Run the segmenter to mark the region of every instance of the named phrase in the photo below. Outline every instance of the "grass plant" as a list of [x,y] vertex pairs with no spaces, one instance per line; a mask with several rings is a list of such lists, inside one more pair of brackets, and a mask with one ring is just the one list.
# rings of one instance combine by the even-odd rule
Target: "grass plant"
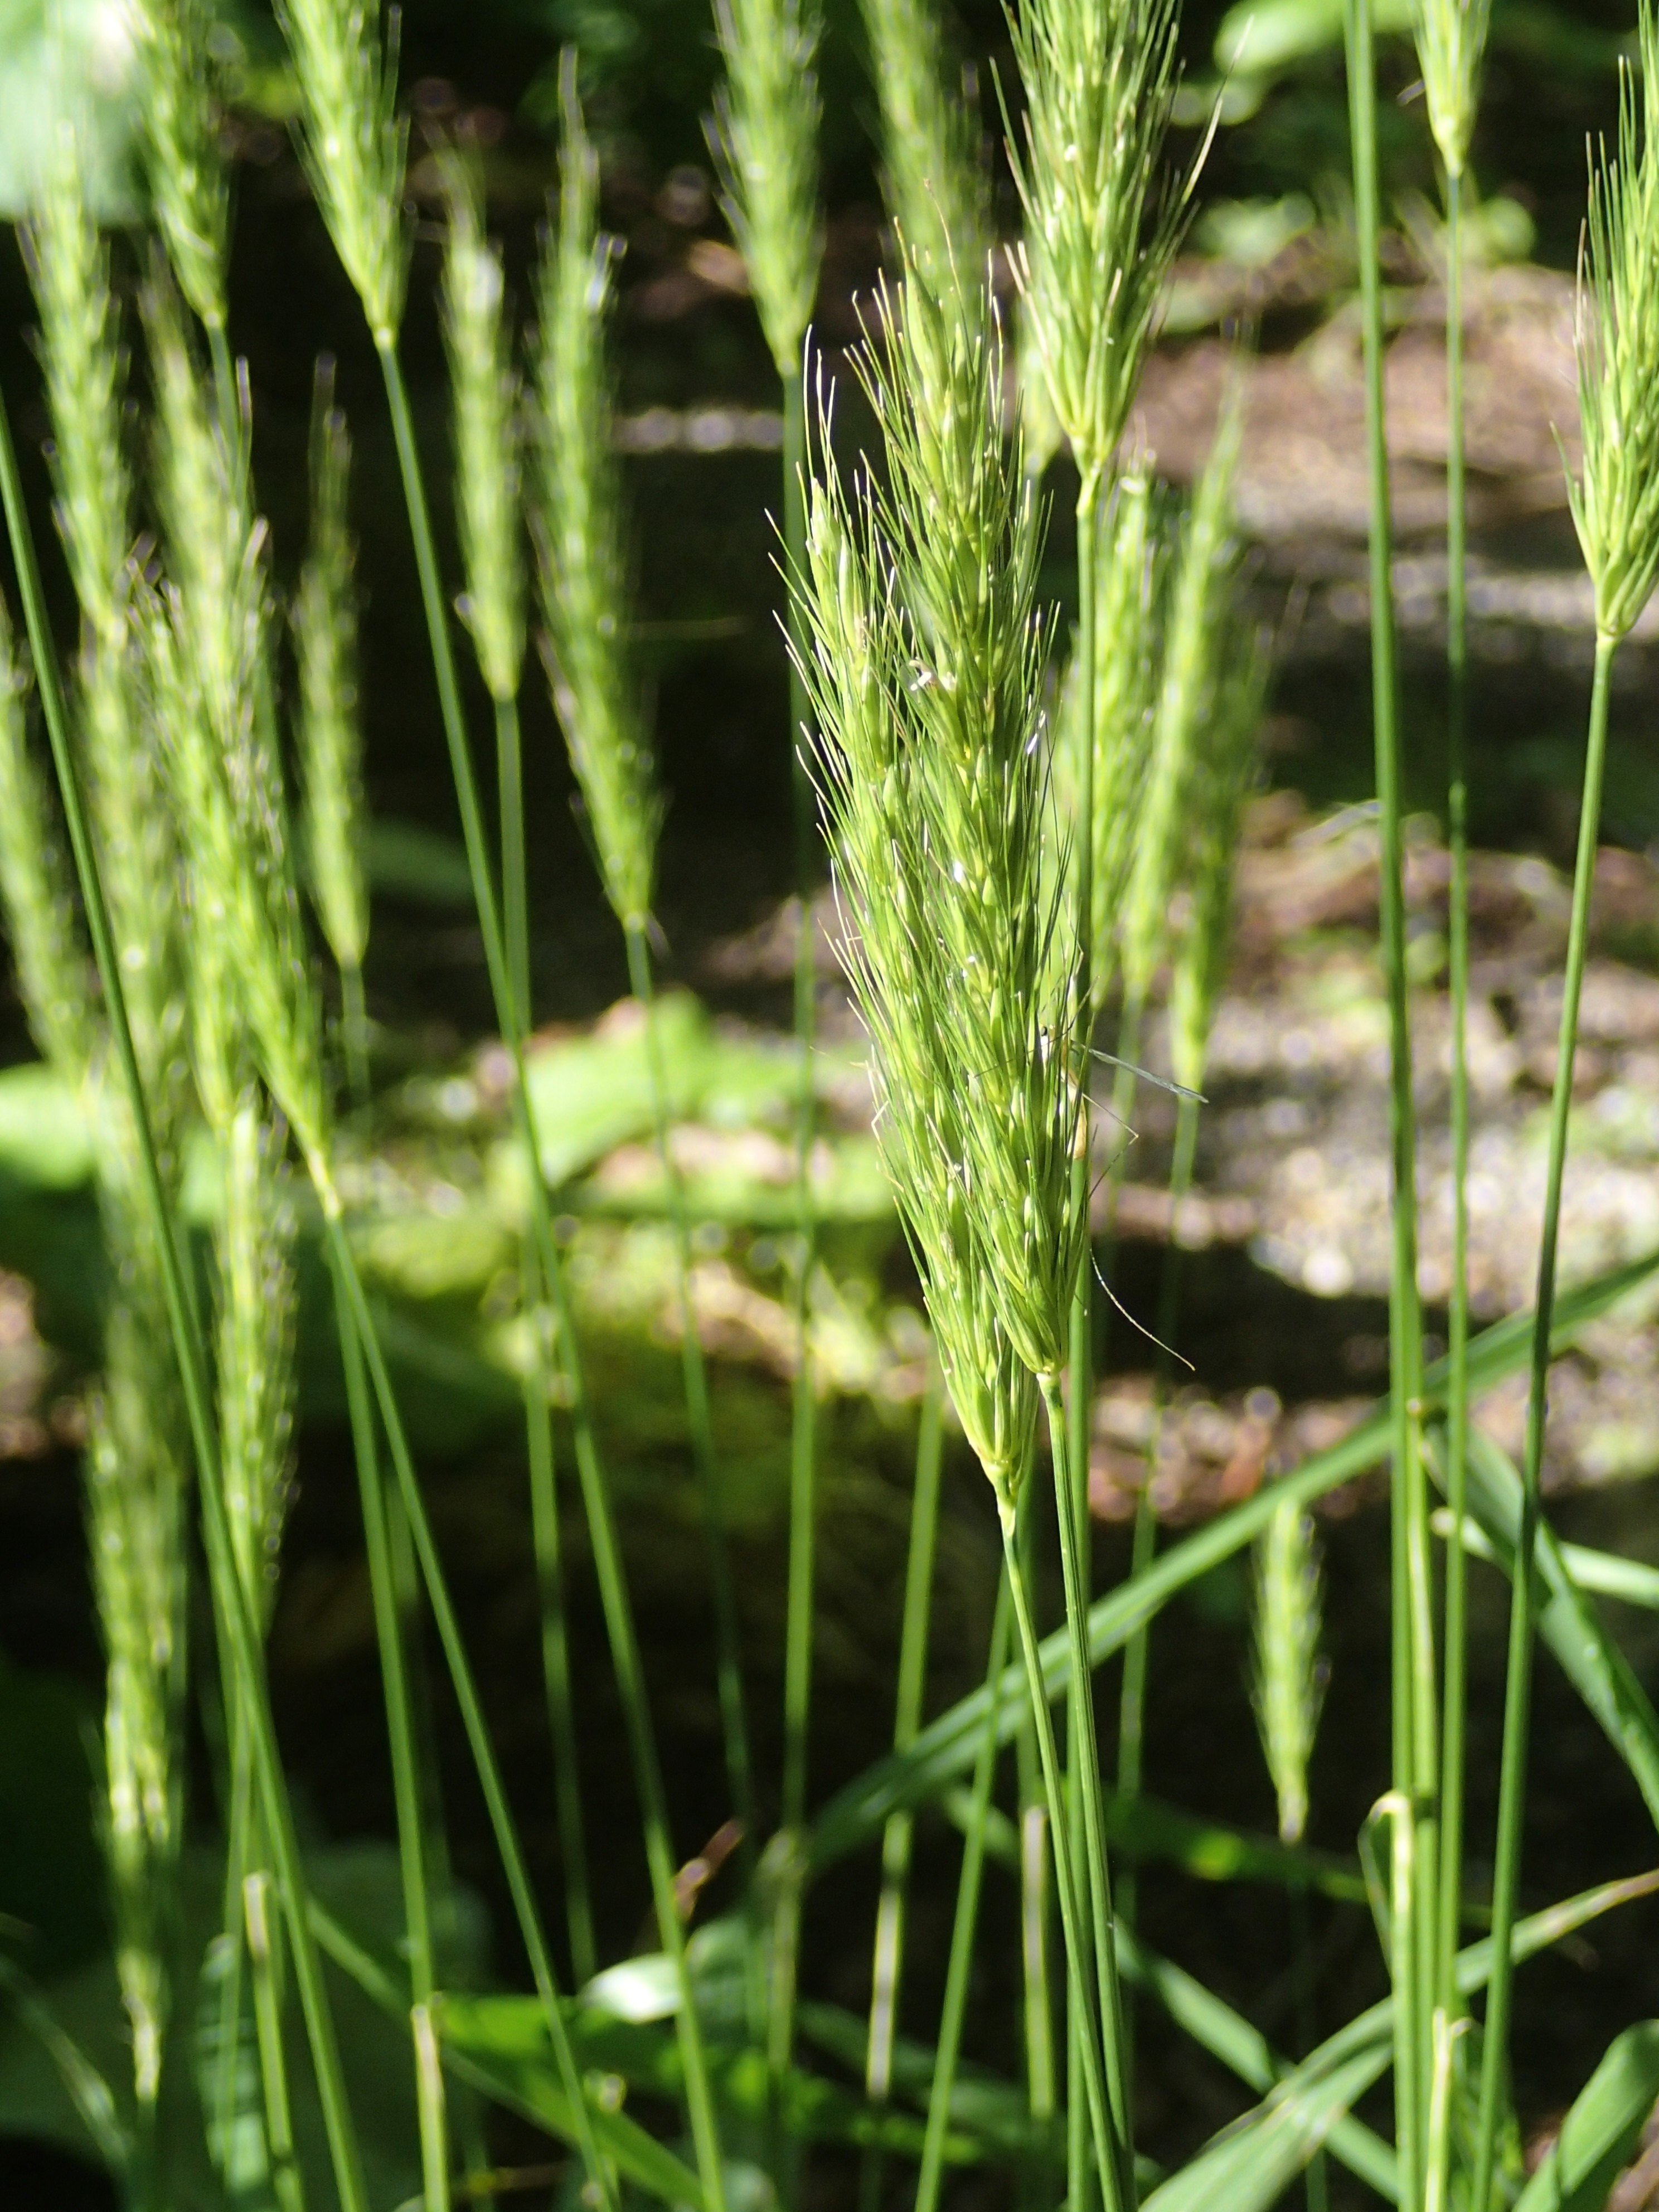
[[[1173,1195],[1194,1172],[1197,1103],[1224,973],[1265,656],[1238,601],[1228,483],[1241,420],[1227,413],[1183,527],[1122,439],[1183,192],[1163,181],[1173,0],[1027,0],[1011,24],[1024,92],[1020,345],[1071,441],[1082,596],[1071,674],[1037,599],[1046,515],[1018,425],[984,253],[989,204],[970,108],[946,88],[939,21],[920,0],[867,0],[902,275],[875,300],[853,365],[881,449],[838,464],[829,368],[803,375],[820,252],[817,16],[796,0],[720,0],[726,88],[714,127],[729,213],[787,394],[784,557],[799,740],[799,1348],[813,1262],[809,896],[820,805],[831,832],[842,957],[868,1036],[876,1137],[921,1283],[939,1368],[921,1413],[890,1752],[814,1812],[808,1770],[817,1433],[810,1362],[794,1379],[781,1818],[772,1842],[697,1895],[710,1870],[682,1866],[523,1066],[532,1015],[519,699],[528,634],[525,510],[536,530],[549,662],[603,888],[625,933],[678,1246],[690,1442],[705,1482],[729,1786],[757,1847],[769,1781],[750,1770],[683,1198],[656,1013],[653,907],[662,816],[635,622],[605,361],[611,252],[599,235],[598,164],[564,70],[564,187],[541,283],[533,410],[477,170],[453,159],[443,286],[462,590],[455,609],[495,719],[498,819],[487,827],[400,352],[409,231],[394,47],[367,0],[286,0],[300,139],[325,220],[357,293],[382,371],[523,1168],[523,1321],[533,1540],[553,1724],[563,1900],[580,2002],[556,1971],[390,1364],[355,1215],[373,1099],[361,981],[369,922],[344,423],[319,383],[290,683],[259,506],[250,379],[231,359],[228,181],[198,0],[152,0],[133,12],[154,237],[104,239],[88,204],[82,148],[55,140],[23,235],[40,330],[55,520],[73,592],[73,639],[61,653],[48,617],[7,417],[0,409],[0,483],[27,653],[0,608],[0,887],[21,996],[37,1046],[82,1109],[109,1270],[83,1469],[92,1589],[106,1650],[100,1820],[128,2078],[106,2080],[1,1960],[0,1984],[52,2053],[125,2201],[151,2212],[185,2200],[203,2148],[185,2137],[193,2068],[225,2201],[249,2197],[232,2144],[256,2148],[260,2201],[369,2212],[372,2163],[349,2094],[324,1956],[394,2022],[427,2209],[520,2184],[468,2142],[479,2092],[568,2148],[551,2179],[605,2212],[647,2198],[717,2212],[766,2186],[787,2212],[818,2192],[806,2149],[824,2134],[863,2148],[866,2212],[903,2193],[939,2212],[955,2159],[1036,2211],[1129,2212],[1140,2183],[1123,1982],[1261,2100],[1164,2179],[1158,2211],[1267,2212],[1323,2147],[1376,2194],[1490,2212],[1510,2196],[1514,1968],[1651,1884],[1607,1884],[1519,1918],[1534,1643],[1540,1637],[1659,1819],[1659,1719],[1592,1595],[1652,1593],[1629,1564],[1557,1543],[1539,1504],[1551,1351],[1650,1283],[1659,1255],[1557,1290],[1573,1075],[1616,652],[1659,581],[1659,26],[1643,11],[1616,148],[1595,166],[1581,295],[1582,477],[1571,490],[1598,631],[1534,1304],[1474,1335],[1466,1285],[1469,1085],[1461,198],[1486,9],[1425,0],[1419,30],[1429,118],[1448,175],[1452,732],[1454,1326],[1448,1357],[1425,1364],[1417,1287],[1370,0],[1346,0],[1365,343],[1382,948],[1392,1042],[1393,1356],[1388,1404],[1330,1449],[1158,1552],[1148,1519],[1116,1589],[1093,1598],[1085,1510],[1093,1029],[1109,987],[1139,1016],[1165,973],[1172,1071],[1182,1087]],[[301,1856],[265,1653],[294,1455],[301,1236],[330,1273],[364,1534],[398,1840],[396,1965],[325,1909],[320,1861]],[[1386,1889],[1389,1996],[1315,2044],[1306,1907],[1356,1877],[1308,1845],[1309,1764],[1321,1692],[1314,1502],[1385,1459],[1393,1462],[1391,1785],[1363,1848]],[[1256,1547],[1256,1677],[1277,1841],[1162,1806],[1139,1789],[1146,1631],[1176,1594]],[[550,1412],[564,1397],[636,1795],[655,1930],[620,1968],[599,1964],[569,1704]],[[1295,2061],[1126,1925],[1108,1835],[1286,1891],[1305,2006]],[[534,1995],[447,1990],[453,1893],[432,1731],[420,1698],[418,1643],[436,1633]],[[931,1601],[949,1462],[945,1395],[988,1480],[1002,1538],[984,1684],[925,1719]],[[1512,1582],[1491,1936],[1463,1948],[1467,1547]],[[1645,2030],[1618,2038],[1524,2200],[1593,2208],[1634,2152],[1659,2067]],[[854,1850],[878,1865],[868,2017],[799,1999],[794,1987],[807,1882]],[[939,1804],[964,1832],[937,2039],[902,2033],[913,1833]],[[1018,1883],[1025,2080],[969,2066],[994,1884]],[[224,1847],[223,1910],[191,2021],[182,2002],[189,1836]],[[1064,1620],[1040,1639],[1033,1479],[1045,1429],[1058,1510]],[[1468,1408],[1506,1375],[1528,1376],[1520,1467],[1468,1421]],[[1126,1655],[1119,1790],[1101,1788],[1093,1678]],[[1444,1671],[1437,1680],[1425,1476],[1449,1497]],[[301,894],[343,979],[343,1086]],[[1067,1962],[1059,2064],[1047,1969],[1051,1898]],[[1352,2116],[1392,2063],[1393,2142]],[[140,271],[142,373],[130,378],[119,301]],[[816,2048],[862,2071],[862,2093],[811,2070]],[[997,1790],[1001,1750],[1018,1748],[1018,1823]],[[1175,1341],[1179,1263],[1172,1249],[1159,1334]],[[305,781],[297,835],[285,785],[290,737]]]
[[1577,336],[1583,472],[1571,489],[1573,518],[1595,594],[1596,644],[1552,1103],[1522,1484],[1521,1515],[1512,1584],[1493,1893],[1494,1970],[1485,2015],[1474,2201],[1484,2204],[1492,2180],[1508,2084],[1510,1976],[1508,1939],[1516,1912],[1528,1770],[1536,1604],[1532,1565],[1537,1555],[1563,1187],[1569,1145],[1580,1008],[1601,823],[1611,671],[1619,645],[1649,603],[1659,578],[1659,331],[1653,309],[1659,277],[1659,23],[1648,0],[1638,14],[1641,89],[1627,68],[1621,75],[1618,145],[1593,168]]

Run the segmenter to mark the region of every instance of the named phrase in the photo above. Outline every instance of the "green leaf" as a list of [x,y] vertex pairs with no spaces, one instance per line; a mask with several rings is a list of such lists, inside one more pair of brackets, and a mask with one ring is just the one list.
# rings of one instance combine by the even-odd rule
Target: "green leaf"
[[[1546,1521],[1540,1521],[1534,1563],[1543,1596],[1538,1620],[1540,1632],[1631,1772],[1654,1820],[1659,1826],[1659,1718],[1626,1657],[1607,1630],[1593,1599],[1574,1583],[1558,1540]],[[1505,1571],[1511,1573],[1522,1514],[1521,1475],[1499,1446],[1479,1427],[1470,1428],[1468,1467],[1469,1506]],[[1431,1455],[1438,1473],[1438,1454]]]
[[[1096,1667],[1121,1648],[1170,1598],[1251,1542],[1279,1505],[1291,1501],[1307,1503],[1364,1472],[1387,1456],[1391,1417],[1381,1409],[1340,1443],[1178,1543],[1091,1608],[1089,1644]],[[811,1863],[818,1870],[874,1838],[891,1812],[936,1797],[971,1765],[983,1731],[988,1692],[981,1686],[924,1729],[907,1752],[887,1755],[845,1787],[821,1810],[810,1832]],[[1552,1343],[1560,1346],[1659,1270],[1659,1251],[1630,1262],[1559,1299]],[[1531,1314],[1521,1312],[1485,1331],[1469,1349],[1471,1389],[1481,1393],[1525,1364],[1530,1352]],[[1065,1691],[1067,1663],[1065,1632],[1058,1631],[1042,1645],[1042,1673],[1051,1699]],[[1005,1681],[1000,1737],[1010,1741],[1018,1727],[1024,1692],[1012,1668]],[[1443,1358],[1424,1378],[1423,1401],[1429,1412],[1443,1405],[1449,1370]]]
[[1617,2175],[1631,2161],[1659,2090],[1659,2021],[1649,2021],[1632,2027],[1615,2039],[1566,2116],[1557,2138],[1518,2198],[1513,2212],[1602,2212]]
[[[1342,44],[1344,24],[1344,0],[1241,0],[1225,14],[1216,34],[1213,51],[1216,65],[1224,72],[1238,70],[1257,75],[1278,73],[1314,55]],[[1416,21],[1419,0],[1374,0],[1371,20],[1377,33],[1411,32]]]

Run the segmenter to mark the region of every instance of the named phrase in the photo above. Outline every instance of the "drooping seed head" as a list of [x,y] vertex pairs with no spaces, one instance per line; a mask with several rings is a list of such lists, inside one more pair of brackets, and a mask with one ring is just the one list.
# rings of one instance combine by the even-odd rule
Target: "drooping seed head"
[[1449,175],[1461,177],[1466,165],[1478,107],[1480,70],[1490,24],[1491,0],[1420,0],[1416,42],[1431,128]]
[[301,101],[301,152],[312,185],[339,258],[360,297],[376,346],[390,346],[401,319],[406,275],[406,236],[403,209],[407,129],[397,115],[395,15],[392,35],[383,42],[378,0],[278,0],[278,16],[294,61]]
[[1019,143],[1010,135],[1010,155],[1024,216],[1024,235],[1014,264],[1056,418],[1071,446],[1086,492],[1099,483],[1127,424],[1164,281],[1178,240],[1186,189],[1159,197],[1163,149],[1175,88],[1176,0],[1011,0],[1007,16],[1027,106]]
[[445,328],[451,369],[457,516],[466,586],[459,609],[471,636],[485,686],[496,703],[510,702],[519,690],[525,639],[521,447],[522,392],[513,359],[506,314],[506,289],[501,254],[485,237],[482,179],[477,163],[453,154],[443,165],[449,216],[444,277]]
[[308,873],[316,909],[331,950],[342,969],[362,968],[369,927],[368,896],[363,856],[362,742],[357,678],[357,616],[354,578],[356,550],[346,513],[351,448],[344,416],[334,404],[331,364],[319,362],[314,395],[311,445],[311,538],[292,614],[299,672],[299,750]]
[[1255,1705],[1263,1752],[1278,1801],[1279,1836],[1286,1844],[1299,1844],[1305,1831],[1309,1805],[1309,1771],[1327,1679],[1322,1655],[1322,1580],[1314,1522],[1298,1502],[1286,1501],[1273,1513],[1256,1547],[1255,1587]]
[[215,18],[203,0],[138,0],[134,10],[140,100],[152,207],[179,289],[205,328],[222,330],[226,319],[226,246],[229,213],[228,182],[210,70],[210,42]]
[[1651,0],[1642,0],[1639,19],[1640,89],[1630,65],[1621,63],[1618,151],[1592,164],[1586,252],[1582,256],[1577,319],[1578,387],[1583,450],[1582,478],[1569,488],[1574,521],[1595,587],[1598,632],[1608,641],[1623,637],[1638,619],[1659,580],[1659,32]]
[[539,285],[540,324],[536,377],[538,429],[535,518],[548,672],[607,897],[625,929],[642,927],[650,917],[661,809],[644,700],[627,650],[631,617],[605,343],[611,309],[613,243],[599,232],[598,165],[577,99],[574,55],[566,53],[561,76],[563,119],[558,223],[547,240]]
[[722,205],[747,269],[765,335],[780,376],[791,382],[799,375],[802,347],[815,301],[823,241],[817,202],[817,143],[822,110],[815,64],[822,26],[816,7],[801,0],[715,0],[715,24],[727,75],[708,131],[722,183]]

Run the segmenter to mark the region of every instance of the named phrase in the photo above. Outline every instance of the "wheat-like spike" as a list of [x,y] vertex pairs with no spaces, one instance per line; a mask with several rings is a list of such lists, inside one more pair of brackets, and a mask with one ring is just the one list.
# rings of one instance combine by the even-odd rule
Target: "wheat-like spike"
[[159,2091],[171,1999],[166,1963],[172,1886],[183,1835],[179,1748],[188,1580],[183,1519],[184,1478],[175,1441],[181,1430],[171,1346],[159,1321],[162,1304],[133,1189],[105,1180],[102,1212],[116,1287],[106,1319],[106,1376],[92,1401],[84,1474],[93,1583],[106,1657],[105,1846],[112,1887],[118,1977],[131,2031],[135,2089],[141,2106],[154,2107]]
[[444,310],[453,398],[457,514],[466,588],[458,608],[471,634],[485,685],[497,704],[509,703],[518,693],[525,644],[521,443],[523,395],[512,355],[501,255],[485,236],[482,179],[477,161],[453,153],[443,164],[449,216],[444,276]]
[[137,79],[153,210],[179,289],[205,328],[222,331],[227,319],[226,262],[229,212],[229,179],[219,142],[219,121],[211,83],[210,41],[215,18],[204,0],[138,0],[134,13],[139,68]]
[[283,1160],[283,1132],[264,1114],[255,1094],[245,1092],[219,1136],[224,1202],[216,1237],[222,1481],[237,1565],[257,1621],[268,1623],[275,1595],[276,1565],[290,1482],[295,1401],[294,1340],[295,1289],[293,1256],[295,1229]]
[[1449,175],[1460,178],[1465,169],[1478,106],[1480,70],[1490,25],[1491,0],[1420,0],[1416,42],[1431,128]]
[[46,782],[30,749],[26,708],[27,681],[17,658],[9,613],[0,599],[0,894],[21,999],[36,1043],[49,1063],[70,1084],[80,1085],[88,1073],[99,1020],[91,967],[78,924]]
[[[1097,511],[1094,640],[1094,833],[1092,971],[1097,999],[1106,992],[1116,958],[1118,934],[1139,849],[1142,810],[1150,766],[1158,690],[1159,647],[1169,563],[1168,539],[1159,527],[1159,491],[1150,468],[1143,462],[1118,480],[1110,500]],[[1081,659],[1075,654],[1065,677],[1055,757],[1056,828],[1076,837],[1085,715]]]
[[799,0],[715,0],[715,25],[727,75],[708,131],[722,184],[721,204],[746,266],[763,326],[780,376],[792,382],[799,376],[803,343],[815,301],[823,241],[817,199],[817,147],[822,108],[815,64],[823,25],[816,5]]
[[1099,483],[1123,433],[1190,187],[1159,194],[1160,162],[1176,84],[1176,0],[1021,0],[1009,9],[1010,27],[1027,104],[1021,144],[1011,138],[1010,155],[1026,226],[1014,265],[1056,417],[1072,447],[1086,496]]
[[1070,1207],[1070,1165],[1080,1129],[1074,1051],[1076,960],[1043,875],[1040,665],[1042,636],[1034,608],[1040,520],[1018,450],[1000,433],[1001,358],[988,319],[941,307],[914,264],[902,291],[881,301],[889,344],[863,349],[860,374],[886,440],[884,482],[866,469],[853,492],[835,477],[811,486],[806,572],[795,584],[805,641],[801,666],[820,725],[817,763],[831,821],[849,973],[871,1042],[879,1141],[924,1282],[953,1400],[987,1473],[1006,1500],[1026,1467],[1036,1408],[1028,1378],[1057,1372],[1082,1231]]
[[1582,259],[1577,319],[1578,387],[1583,447],[1583,475],[1569,489],[1577,535],[1595,586],[1598,632],[1610,641],[1622,638],[1639,618],[1659,580],[1659,34],[1652,0],[1642,0],[1639,17],[1640,89],[1630,64],[1621,63],[1618,149],[1611,160],[1604,150],[1592,169],[1587,250]]
[[292,56],[301,99],[301,155],[337,252],[360,298],[376,346],[391,346],[401,319],[406,278],[407,239],[403,209],[407,131],[396,109],[396,15],[383,41],[378,0],[279,0],[278,16]]
[[1256,1546],[1255,1589],[1255,1704],[1263,1751],[1278,1801],[1279,1834],[1285,1844],[1299,1844],[1305,1830],[1309,1805],[1308,1773],[1325,1689],[1326,1672],[1320,1651],[1322,1627],[1322,1579],[1313,1519],[1298,1502],[1287,1501],[1275,1510]]
[[1204,745],[1226,666],[1232,592],[1240,554],[1233,526],[1232,490],[1242,435],[1242,402],[1237,385],[1222,410],[1209,458],[1195,486],[1176,553],[1170,593],[1150,763],[1120,931],[1119,955],[1126,995],[1134,1004],[1144,1003],[1158,969],[1170,951],[1170,901],[1187,878],[1190,839],[1209,796],[1204,787]]
[[862,11],[881,118],[884,185],[908,273],[918,273],[941,300],[958,293],[970,305],[981,297],[979,282],[992,236],[988,182],[978,118],[965,94],[967,87],[953,88],[937,0],[862,0]]
[[362,969],[369,932],[368,894],[363,855],[362,742],[357,675],[357,612],[354,580],[356,550],[347,516],[351,445],[344,416],[334,403],[331,364],[319,364],[313,404],[310,471],[310,541],[292,611],[299,679],[298,746],[309,878],[316,909],[331,950],[342,971]]
[[[305,1147],[321,1153],[325,1126],[318,1024],[287,830],[288,811],[269,720],[270,605],[264,526],[246,511],[246,477],[211,416],[169,291],[155,282],[144,301],[159,402],[161,498],[173,576],[164,587],[147,592],[143,617],[151,708],[185,860],[193,937],[216,933],[210,956],[228,969],[227,1001],[216,983],[194,996],[198,1006],[237,1005],[265,1079]],[[219,1070],[198,1065],[198,1078],[236,1085],[234,1062]],[[222,1097],[209,1109],[222,1120],[227,1104]]]
[[607,897],[624,929],[639,929],[649,920],[662,811],[644,700],[630,665],[626,641],[630,623],[620,484],[612,448],[611,396],[604,349],[611,301],[612,242],[599,232],[598,164],[577,98],[574,54],[566,52],[561,71],[562,128],[558,223],[549,236],[540,275],[536,507],[546,663],[556,708],[567,741]]

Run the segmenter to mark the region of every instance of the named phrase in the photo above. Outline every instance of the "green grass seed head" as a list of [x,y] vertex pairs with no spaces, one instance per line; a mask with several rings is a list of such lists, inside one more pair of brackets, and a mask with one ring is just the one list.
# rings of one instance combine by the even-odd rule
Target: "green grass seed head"
[[1232,599],[1240,555],[1233,523],[1232,494],[1242,433],[1241,389],[1237,385],[1222,409],[1212,451],[1196,484],[1174,556],[1145,796],[1135,825],[1135,851],[1122,910],[1119,956],[1126,996],[1143,1003],[1172,946],[1170,902],[1187,877],[1194,824],[1212,801],[1204,787],[1204,748],[1228,667]]
[[903,264],[945,301],[957,294],[970,306],[981,297],[980,282],[993,237],[988,186],[980,124],[963,79],[954,84],[937,0],[863,0],[864,21],[882,122],[881,154],[884,193],[900,239]]
[[378,0],[279,0],[277,13],[292,58],[300,92],[301,152],[316,197],[343,265],[358,294],[376,346],[391,345],[401,319],[406,277],[407,241],[403,208],[407,130],[396,113],[396,37],[383,42]]
[[1082,1111],[1076,1079],[1076,954],[1042,870],[1042,630],[1034,607],[1040,522],[1018,447],[1001,434],[1001,356],[988,318],[942,307],[913,265],[910,282],[883,301],[884,337],[866,346],[860,370],[886,443],[884,472],[811,485],[805,574],[795,581],[805,642],[801,667],[816,712],[817,769],[830,817],[849,974],[871,1042],[879,1142],[923,1280],[946,1375],[963,1425],[1000,1496],[1012,1497],[1027,1463],[1036,1402],[1030,1378],[1058,1371],[1081,1243],[1069,1188]]
[[1642,614],[1659,580],[1659,29],[1650,0],[1643,0],[1639,19],[1640,86],[1630,65],[1621,63],[1620,125],[1616,155],[1602,155],[1592,168],[1587,242],[1580,278],[1577,341],[1583,471],[1570,493],[1577,535],[1595,586],[1598,632],[1607,641],[1623,637]]
[[1015,267],[1055,416],[1071,446],[1085,490],[1098,483],[1124,431],[1167,270],[1176,246],[1185,192],[1159,194],[1161,161],[1176,82],[1176,0],[1023,0],[1008,9],[1010,28],[1027,104],[1020,143],[1011,136],[1010,152],[1025,227]]
[[1318,1546],[1311,1517],[1298,1502],[1288,1500],[1275,1510],[1256,1546],[1255,1583],[1255,1702],[1259,1733],[1278,1802],[1279,1834],[1286,1844],[1300,1843],[1305,1830],[1309,1808],[1309,1771],[1325,1688],[1326,1671],[1320,1650],[1322,1609]]
[[319,364],[313,399],[310,468],[310,540],[292,612],[299,680],[298,744],[308,877],[316,910],[333,957],[343,969],[361,968],[367,950],[370,910],[363,854],[364,814],[361,769],[362,744],[358,686],[356,550],[347,516],[351,448],[344,416],[334,403],[331,364]]
[[1480,71],[1490,24],[1491,0],[1420,0],[1416,42],[1431,128],[1449,175],[1461,178],[1466,164],[1478,109]]
[[625,928],[644,927],[651,913],[661,809],[644,698],[627,648],[631,615],[605,343],[611,306],[612,243],[599,232],[598,165],[576,94],[574,55],[566,54],[561,77],[563,122],[558,222],[548,240],[540,276],[536,513],[547,668],[607,898]]
[[257,1621],[268,1624],[275,1596],[276,1558],[289,1488],[295,1408],[294,1341],[295,1291],[293,1256],[295,1227],[284,1166],[283,1132],[264,1115],[251,1089],[239,1099],[221,1144],[225,1201],[216,1238],[219,1408],[225,1500],[237,1565]]
[[792,381],[799,375],[802,348],[814,305],[823,243],[817,196],[817,147],[822,111],[815,63],[822,28],[816,6],[800,0],[715,0],[715,24],[727,75],[708,131],[722,185],[722,205],[747,269],[764,332],[780,376]]
[[471,635],[485,687],[498,704],[512,702],[519,690],[525,643],[521,442],[522,392],[513,359],[501,257],[485,235],[482,176],[477,161],[453,153],[443,165],[449,212],[442,298],[453,397],[457,519],[466,587],[459,609]]
[[222,330],[226,320],[226,256],[229,216],[229,181],[219,141],[219,121],[210,76],[210,41],[216,17],[202,0],[140,0],[135,12],[138,65],[137,81],[152,208],[179,289],[199,319],[210,330]]
[[66,1080],[79,1085],[88,1072],[98,1021],[92,974],[78,923],[46,784],[28,742],[26,678],[19,664],[9,613],[0,599],[0,896],[21,1001],[40,1053]]

